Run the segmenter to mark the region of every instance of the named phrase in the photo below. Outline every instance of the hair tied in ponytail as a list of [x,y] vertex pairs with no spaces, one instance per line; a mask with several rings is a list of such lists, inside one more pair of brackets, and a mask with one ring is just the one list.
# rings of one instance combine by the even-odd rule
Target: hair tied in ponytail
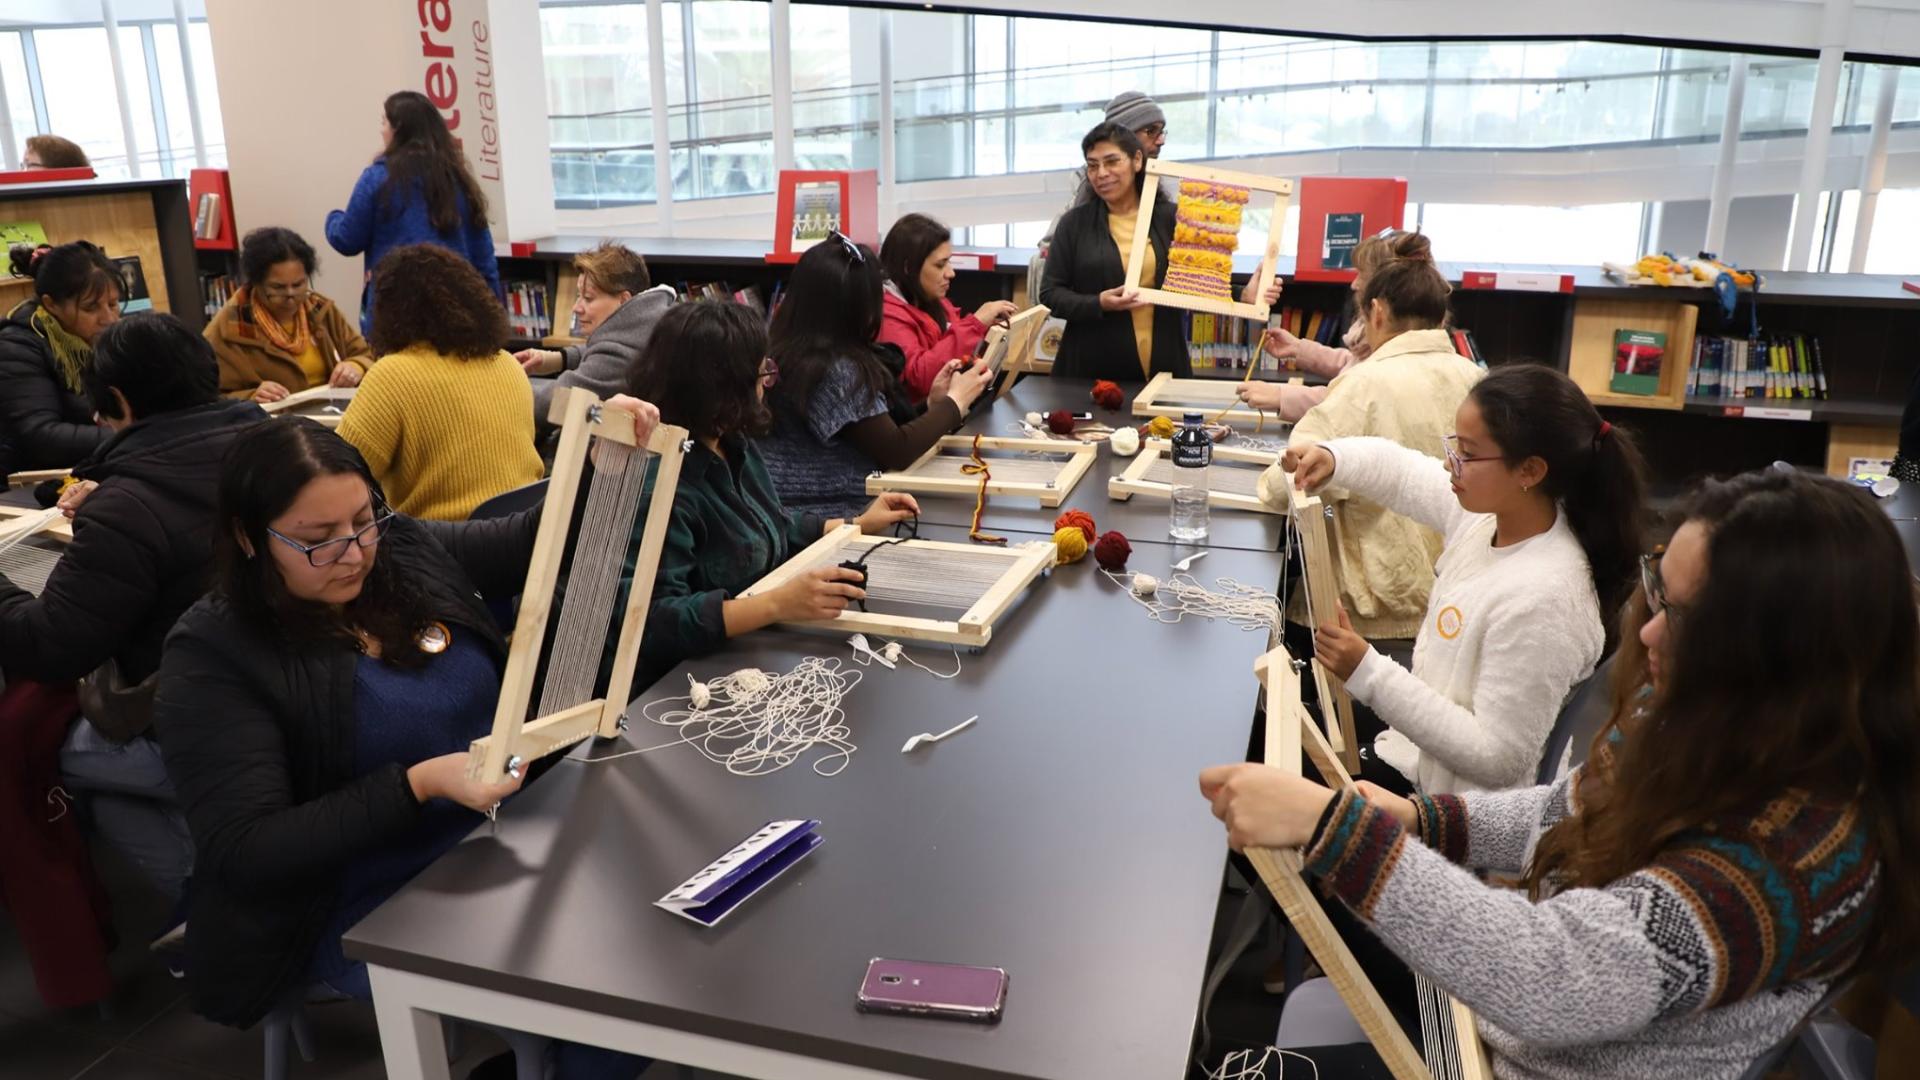
[[45,256],[53,250],[52,245],[46,244],[40,244],[33,249],[29,257],[28,264],[29,269],[36,267]]

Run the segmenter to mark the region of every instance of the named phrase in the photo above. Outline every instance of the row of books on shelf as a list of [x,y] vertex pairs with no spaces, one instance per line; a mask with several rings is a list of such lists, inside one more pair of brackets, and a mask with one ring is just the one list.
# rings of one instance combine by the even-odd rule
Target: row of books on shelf
[[[699,300],[740,303],[763,313],[769,310],[762,302],[756,289],[751,286],[737,289],[725,282],[708,282],[700,283],[683,281],[676,284],[681,300]],[[777,284],[774,289],[773,303],[777,304],[784,284]]]
[[1294,336],[1332,346],[1339,346],[1347,326],[1347,317],[1341,313],[1292,308],[1282,308],[1273,312],[1265,325],[1252,320],[1197,312],[1187,313],[1184,319],[1191,363],[1196,368],[1205,369],[1276,373],[1284,369],[1284,362],[1261,349],[1264,332],[1269,327],[1285,329]]
[[200,274],[199,279],[200,289],[203,302],[203,311],[207,320],[211,321],[226,304],[243,283],[238,277],[225,274]]
[[1825,400],[1828,396],[1826,370],[1818,338],[1799,333],[1768,333],[1752,338],[1696,337],[1687,380],[1687,395],[1696,397]]
[[554,334],[554,320],[549,294],[543,283],[528,281],[505,281],[507,312],[510,332],[515,338],[541,339]]

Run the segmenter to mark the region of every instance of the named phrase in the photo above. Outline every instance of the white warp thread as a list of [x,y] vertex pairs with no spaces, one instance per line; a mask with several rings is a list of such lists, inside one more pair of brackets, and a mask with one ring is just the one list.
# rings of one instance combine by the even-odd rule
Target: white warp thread
[[[585,760],[591,762],[607,761],[682,745],[691,745],[704,757],[737,776],[761,776],[782,770],[818,747],[825,751],[813,761],[812,769],[821,776],[835,776],[848,765],[856,749],[841,701],[861,679],[861,671],[845,668],[838,659],[807,657],[786,674],[745,668],[703,684],[691,683],[689,695],[650,701],[641,711],[647,721],[678,730],[682,735],[675,741]],[[694,704],[704,688],[708,701],[704,707]]]
[[1119,586],[1155,620],[1166,623],[1178,623],[1186,614],[1210,619],[1224,619],[1244,630],[1277,630],[1281,620],[1280,604],[1275,594],[1244,585],[1231,578],[1219,578],[1214,581],[1221,591],[1212,591],[1201,585],[1191,574],[1177,573],[1160,582],[1151,594],[1143,595],[1129,578],[1111,571],[1101,570],[1109,579]]
[[1283,1080],[1285,1074],[1286,1058],[1293,1057],[1305,1062],[1311,1070],[1314,1080],[1319,1078],[1317,1063],[1307,1056],[1292,1051],[1270,1046],[1262,1049],[1246,1049],[1227,1054],[1217,1069],[1208,1075],[1208,1080],[1265,1080],[1267,1064],[1271,1061],[1277,1065],[1275,1080]]

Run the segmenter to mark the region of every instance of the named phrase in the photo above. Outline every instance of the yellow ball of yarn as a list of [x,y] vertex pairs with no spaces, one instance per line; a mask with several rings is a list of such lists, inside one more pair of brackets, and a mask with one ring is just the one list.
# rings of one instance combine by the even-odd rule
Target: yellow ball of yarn
[[1157,416],[1148,421],[1148,432],[1151,437],[1163,439],[1170,439],[1175,431],[1175,425],[1171,417]]
[[1078,562],[1088,554],[1089,546],[1085,532],[1077,526],[1069,525],[1057,530],[1053,538],[1057,553],[1057,563],[1062,565]]

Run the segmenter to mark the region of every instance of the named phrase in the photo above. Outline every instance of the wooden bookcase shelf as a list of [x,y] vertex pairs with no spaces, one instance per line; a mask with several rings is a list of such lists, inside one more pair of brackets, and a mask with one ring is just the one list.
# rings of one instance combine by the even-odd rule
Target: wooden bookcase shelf
[[[110,257],[139,256],[154,310],[171,312],[197,332],[205,322],[198,287],[199,265],[197,261],[185,180],[82,180],[63,182],[0,186],[0,222],[39,222],[51,244],[85,239],[99,244]],[[33,295],[31,280],[0,275],[0,303],[8,311]]]

